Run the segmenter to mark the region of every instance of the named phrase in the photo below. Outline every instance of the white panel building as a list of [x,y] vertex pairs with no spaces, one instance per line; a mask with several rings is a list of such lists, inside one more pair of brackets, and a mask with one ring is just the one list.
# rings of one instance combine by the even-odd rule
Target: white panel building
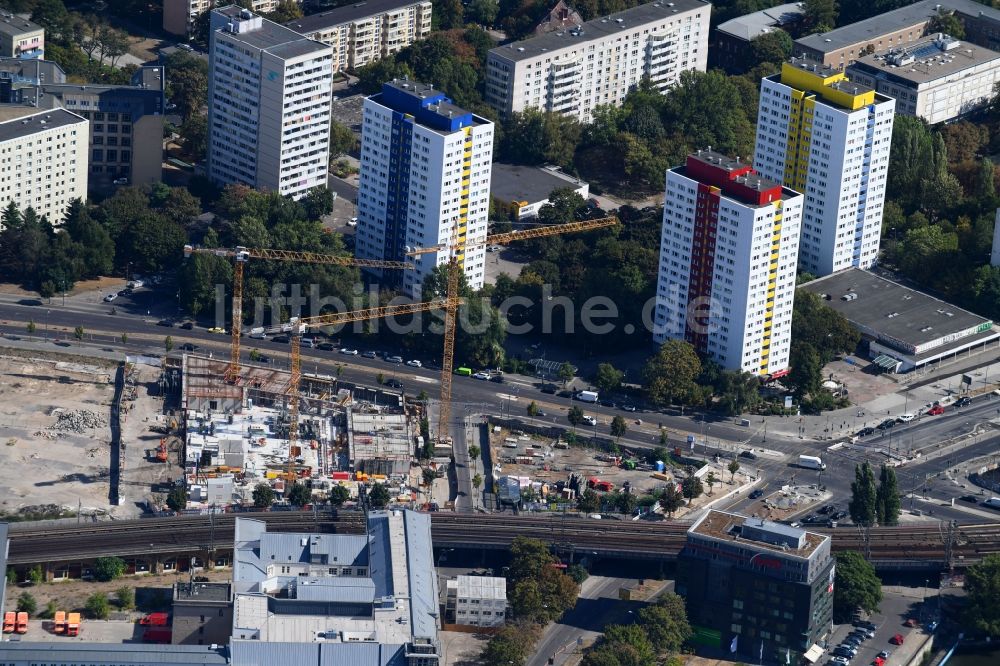
[[368,0],[296,19],[284,25],[309,38],[329,44],[333,47],[335,71],[359,68],[369,63],[397,52],[431,33],[432,3],[428,0]]
[[62,223],[69,203],[74,197],[86,201],[88,178],[88,151],[89,121],[64,109],[54,109],[40,112],[35,108],[7,107],[0,110],[0,208],[13,200],[22,211],[30,206],[40,215],[47,216],[50,222],[57,226]]
[[[363,113],[356,253],[359,258],[403,261],[407,247],[430,247],[463,238],[470,243],[485,240],[490,201],[490,185],[494,124],[456,106],[442,93],[424,84],[402,80],[385,83],[382,92],[365,99]],[[423,280],[436,266],[450,261],[447,249],[415,257],[416,270],[385,274],[387,280],[400,280],[405,294],[417,299]],[[476,290],[484,284],[485,245],[479,244],[458,257],[470,286]]]
[[504,626],[506,620],[507,608],[506,579],[501,577],[460,575],[455,579],[447,581],[446,594],[446,617],[457,625],[492,627]]
[[332,51],[329,45],[307,39],[289,29],[235,6],[212,11],[208,100],[209,118],[208,176],[217,184],[241,183],[299,198],[315,187],[327,184],[332,82]]
[[867,268],[875,263],[878,255],[895,101],[861,84],[848,80],[842,71],[807,61],[794,60],[784,64],[781,73],[762,80],[755,152],[754,167],[762,175],[804,194],[805,198],[799,256],[799,267],[820,277],[852,266]]
[[749,165],[705,149],[689,156],[685,166],[667,170],[655,319],[654,338],[661,343],[669,339],[687,339],[699,353],[713,359],[725,369],[781,376],[788,368],[790,336],[803,196],[755,173]]
[[646,77],[661,91],[675,84],[683,70],[706,71],[711,4],[698,0],[676,0],[669,2],[654,2],[589,21],[576,28],[545,34],[492,49],[487,57],[486,100],[504,116],[532,107],[573,116],[588,123],[594,108],[599,105],[620,105],[631,89]]
[[994,95],[994,87],[1000,79],[1000,53],[937,33],[917,42],[876,54],[867,55],[852,63],[845,71],[849,79],[896,99],[896,113],[920,117],[931,124],[949,121],[984,107]]

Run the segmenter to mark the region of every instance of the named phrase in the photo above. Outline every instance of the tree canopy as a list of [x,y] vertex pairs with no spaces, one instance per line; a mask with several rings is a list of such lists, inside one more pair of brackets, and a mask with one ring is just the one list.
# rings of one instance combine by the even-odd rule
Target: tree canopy
[[862,609],[870,613],[877,611],[882,599],[881,583],[870,563],[865,560],[862,554],[854,551],[843,551],[836,553],[836,572],[834,584],[834,616],[836,622],[842,622],[850,619],[855,611]]
[[990,554],[966,570],[964,588],[966,593],[965,620],[975,630],[993,637],[1000,636],[1000,555]]

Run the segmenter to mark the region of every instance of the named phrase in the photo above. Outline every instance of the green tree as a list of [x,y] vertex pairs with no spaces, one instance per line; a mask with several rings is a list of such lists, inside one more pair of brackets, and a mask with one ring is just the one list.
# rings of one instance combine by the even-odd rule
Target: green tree
[[873,526],[876,521],[876,485],[873,471],[870,464],[866,461],[861,465],[856,465],[855,474],[855,479],[851,486],[852,497],[849,503],[849,511],[853,522],[859,525]]
[[669,404],[690,394],[695,385],[695,380],[701,372],[701,363],[692,345],[684,340],[671,339],[662,344],[656,355],[647,360],[643,373],[645,389],[653,402],[660,405]]
[[355,133],[348,127],[334,120],[335,121],[331,121],[330,142],[330,156],[331,162],[345,155],[355,153],[359,147],[359,141]]
[[768,32],[751,39],[751,48],[753,56],[757,63],[770,63],[779,66],[792,55],[793,43],[791,36],[781,28],[773,28]]
[[374,483],[369,489],[367,497],[369,505],[375,509],[383,509],[388,505],[391,500],[390,494],[386,486],[381,483]]
[[171,352],[174,346],[173,341],[171,336],[166,336],[164,339],[164,348],[167,353]]
[[104,582],[112,581],[124,574],[126,570],[126,563],[120,557],[102,557],[96,559],[93,566],[93,574],[96,580]]
[[677,490],[674,484],[670,483],[666,487],[658,501],[662,509],[671,517],[684,503],[684,498],[681,492]]
[[133,588],[129,586],[121,586],[115,590],[115,595],[117,599],[119,607],[124,610],[132,610],[135,606],[135,593]]
[[647,633],[654,647],[660,654],[679,652],[681,648],[694,633],[688,621],[684,600],[676,594],[668,592],[661,596],[655,605],[648,606],[639,611],[639,622]]
[[177,104],[177,109],[182,118],[186,119],[197,113],[200,114],[202,107],[206,104],[208,83],[208,63],[201,58],[186,52],[178,50],[168,55],[165,59],[164,63],[166,71],[170,72],[167,81],[167,95],[173,104]]
[[102,592],[91,594],[87,599],[85,605],[85,609],[89,616],[94,619],[106,619],[110,611],[110,605],[106,594]]
[[35,565],[28,570],[28,579],[32,585],[37,585],[43,582],[44,578],[44,574],[41,565]]
[[876,511],[878,523],[882,525],[897,525],[901,509],[901,501],[895,469],[884,464],[880,468],[880,477],[876,495]]
[[188,497],[186,489],[183,487],[174,487],[168,494],[166,500],[166,504],[171,510],[176,512],[185,509]]
[[37,610],[37,602],[33,595],[28,592],[22,592],[19,596],[17,602],[17,611],[28,613],[29,616],[33,616]]
[[576,426],[580,425],[583,421],[584,416],[583,412],[581,408],[577,406],[572,406],[568,412],[567,417],[571,425]]
[[789,376],[789,381],[795,388],[799,399],[806,395],[814,395],[821,389],[822,381],[822,364],[819,354],[812,345],[802,342],[797,342],[792,345],[790,353],[790,363],[792,367]]
[[943,9],[939,9],[937,14],[932,20],[928,28],[928,32],[939,32],[944,33],[958,39],[965,39],[965,29],[963,23],[956,15],[954,11],[950,11]]
[[701,495],[704,490],[703,485],[700,479],[692,473],[689,473],[686,478],[682,481],[682,495],[688,499],[688,503],[690,506],[691,501]]
[[204,160],[207,154],[208,136],[207,116],[201,113],[192,113],[182,123],[179,132],[184,141],[184,151],[186,156],[197,162]]
[[473,444],[468,447],[468,452],[471,460],[476,461],[480,459],[481,450],[478,445]]
[[329,502],[334,506],[342,506],[350,497],[350,491],[344,486],[339,484],[332,487],[329,492],[328,495]]
[[615,415],[611,422],[610,429],[611,435],[617,439],[619,439],[626,434],[628,428],[624,418],[619,415]]
[[39,613],[39,618],[49,619],[53,619],[58,609],[58,604],[55,600],[51,600],[47,602],[45,609]]
[[968,568],[966,572],[964,586],[966,597],[964,621],[978,632],[991,636],[1000,636],[1000,554],[989,554],[982,558],[980,562]]
[[482,475],[477,472],[471,481],[474,488],[477,493],[481,487],[484,480]]
[[587,655],[581,663],[585,666],[602,666],[608,663],[608,658],[613,657],[618,664],[631,664],[637,666],[654,666],[657,662],[657,652],[644,628],[636,624],[628,625],[609,625],[605,627],[603,640],[596,649]]
[[312,499],[312,491],[304,483],[293,482],[288,489],[286,495],[290,504],[301,507],[311,503]]
[[528,405],[526,409],[528,415],[533,418],[537,416],[539,412],[539,408],[536,402],[533,399]]
[[505,626],[497,633],[492,636],[481,654],[480,659],[485,666],[523,666],[532,654],[535,643],[540,636],[541,628],[537,625],[530,622],[516,622]]
[[602,363],[598,365],[595,380],[595,384],[601,391],[610,392],[617,390],[619,388],[624,377],[624,373],[616,369],[611,363]]
[[492,26],[496,20],[499,12],[499,3],[493,0],[472,0],[467,9],[466,18],[487,27]]
[[128,343],[128,334],[125,332],[123,332],[120,337],[120,342],[124,345]]
[[84,331],[83,327],[78,325],[74,330],[74,338],[79,341],[83,340],[84,335]]
[[727,469],[731,474],[731,483],[734,483],[735,479],[735,474],[740,470],[741,466],[738,460],[734,459],[727,464]]
[[713,495],[713,488],[717,480],[713,471],[709,471],[706,475],[705,482],[708,486],[708,494],[709,496]]
[[303,17],[303,12],[301,6],[293,0],[282,0],[272,12],[266,15],[268,19],[276,23],[283,24]]
[[867,562],[861,553],[853,551],[836,552],[836,569],[834,595],[834,622],[848,621],[859,608],[871,613],[877,611],[882,598],[881,582],[871,564]]
[[252,492],[252,499],[255,507],[262,508],[266,508],[271,506],[275,499],[275,494],[270,485],[264,482],[259,482],[254,488]]
[[26,328],[28,335],[34,335],[37,329],[36,325],[33,320],[29,320],[27,324]]
[[7,584],[12,586],[17,584],[18,580],[16,570],[12,567],[7,567],[6,574],[6,578]]
[[586,488],[579,496],[578,501],[578,509],[583,512],[588,513],[592,513],[598,511],[601,505],[601,501],[600,497],[596,491],[590,488]]
[[807,25],[815,32],[825,32],[830,30],[837,25],[837,21],[839,10],[838,4],[836,0],[805,0],[805,15]]
[[564,387],[575,375],[575,368],[568,362],[563,362],[558,369],[558,377],[563,381]]

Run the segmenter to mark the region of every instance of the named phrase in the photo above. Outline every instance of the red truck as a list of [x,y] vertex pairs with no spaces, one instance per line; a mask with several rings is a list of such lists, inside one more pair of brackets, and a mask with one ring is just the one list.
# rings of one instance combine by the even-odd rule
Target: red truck
[[601,480],[596,477],[591,477],[587,483],[588,488],[590,488],[604,492],[611,492],[614,488],[614,484],[609,481]]
[[166,644],[170,644],[172,640],[172,629],[159,627],[146,629],[143,635],[143,642],[147,643]]
[[165,612],[154,612],[156,613],[151,613],[143,617],[140,621],[140,625],[160,627],[168,626],[169,622],[169,614]]

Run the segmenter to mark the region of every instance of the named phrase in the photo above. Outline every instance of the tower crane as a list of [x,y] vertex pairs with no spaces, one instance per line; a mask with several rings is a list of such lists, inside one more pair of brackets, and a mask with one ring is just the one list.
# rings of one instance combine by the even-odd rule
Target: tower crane
[[467,241],[455,235],[451,242],[426,248],[413,248],[405,254],[412,256],[447,251],[449,256],[447,267],[447,293],[443,303],[445,314],[442,364],[440,380],[440,400],[437,435],[440,440],[448,438],[448,424],[450,420],[452,373],[454,356],[457,310],[460,301],[458,290],[460,268],[457,256],[464,254],[466,249],[493,244],[505,244],[510,242],[570,233],[587,231],[618,225],[619,221],[615,215],[602,218],[556,225],[544,226],[491,235],[482,240],[474,241]]
[[243,276],[244,264],[251,259],[258,259],[369,268],[408,270],[415,269],[410,262],[370,260],[311,252],[275,249],[257,249],[240,246],[233,248],[206,248],[184,245],[184,255],[186,259],[193,254],[209,254],[234,260],[231,341],[231,359],[225,374],[226,382],[237,382],[240,376],[240,368]]

